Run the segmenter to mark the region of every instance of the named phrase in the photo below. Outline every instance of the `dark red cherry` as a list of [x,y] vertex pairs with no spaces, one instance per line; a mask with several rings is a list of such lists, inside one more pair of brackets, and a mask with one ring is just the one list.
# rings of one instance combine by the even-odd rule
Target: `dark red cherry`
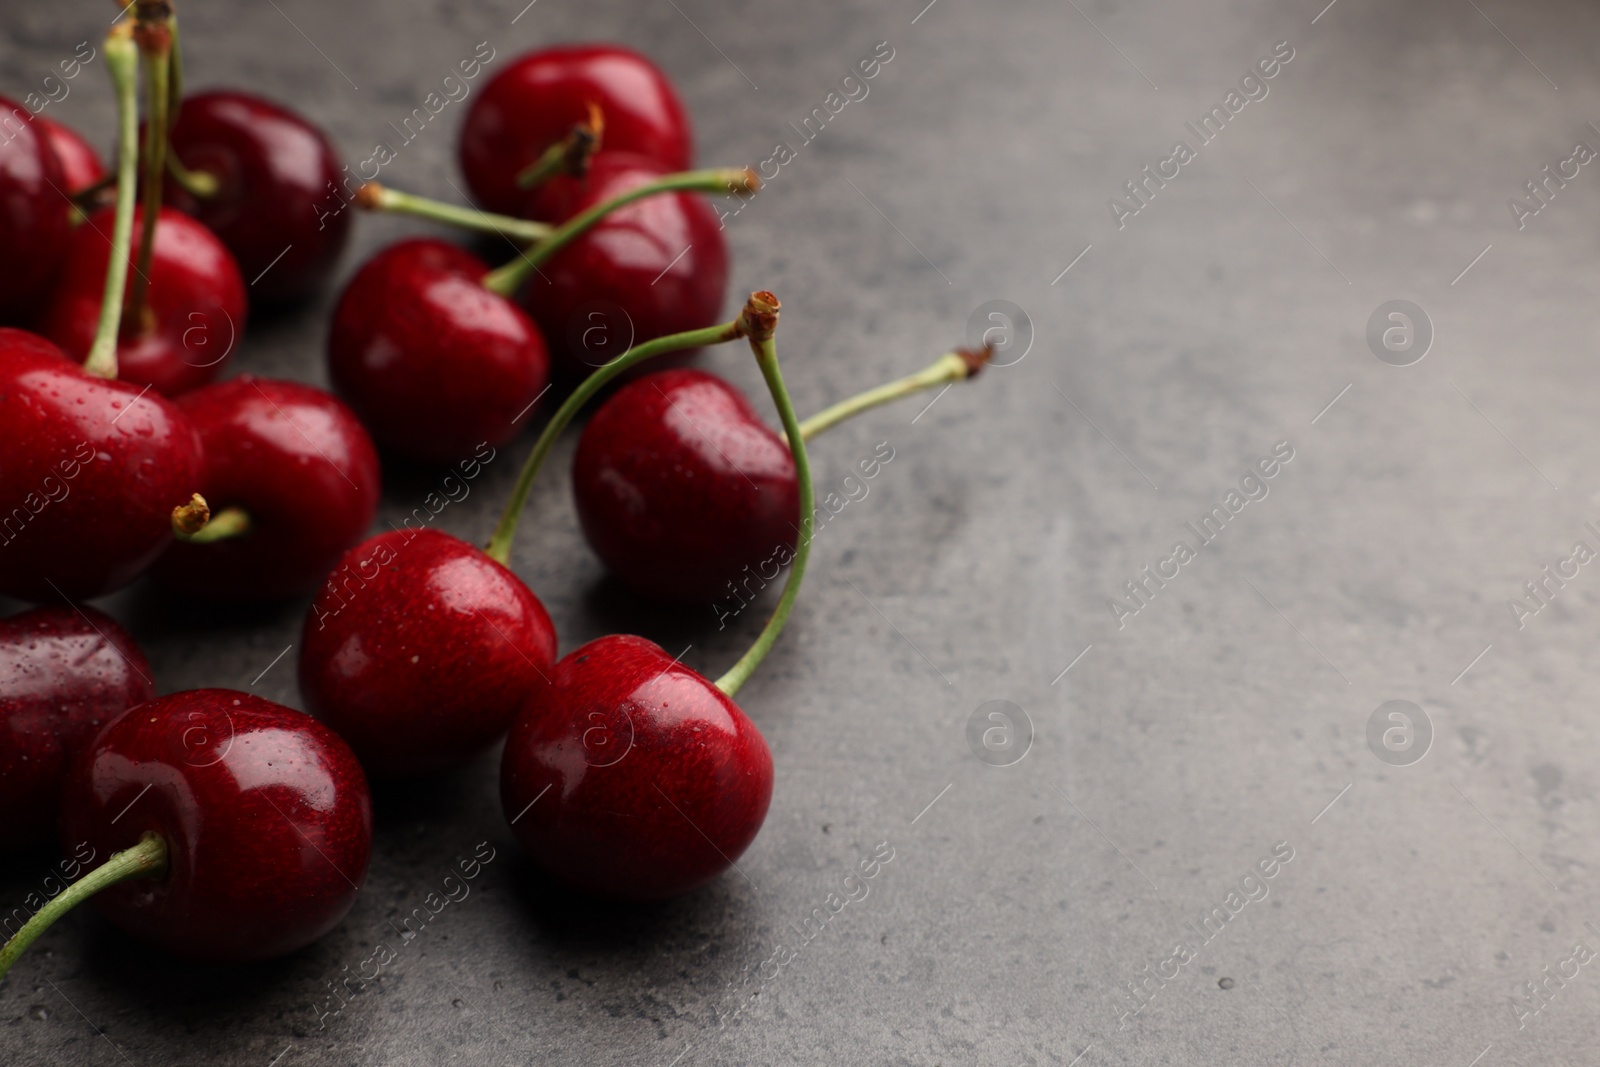
[[128,383],[92,377],[45,338],[18,330],[0,328],[0,420],[7,442],[0,468],[0,530],[0,593],[35,601],[79,600],[99,596],[124,586],[144,570],[170,540],[172,508],[187,501],[200,483],[202,457],[199,437],[190,421],[167,399]]
[[214,515],[227,508],[241,508],[249,517],[248,532],[208,543],[174,542],[154,566],[154,575],[165,585],[197,598],[224,600],[266,600],[298,597],[314,589],[344,552],[364,537],[376,512],[381,490],[380,466],[373,443],[353,413],[332,395],[305,384],[245,376],[187,393],[178,404],[200,433],[205,459],[200,490]]
[[664,73],[646,58],[620,46],[608,44],[579,44],[554,47],[521,55],[482,88],[463,122],[459,157],[470,192],[481,205],[491,211],[514,214],[525,205],[526,194],[516,186],[515,177],[576,124],[589,118],[589,104],[598,105],[603,114],[603,147],[645,156],[667,172],[686,170],[692,161],[692,136],[688,115]]
[[329,374],[336,388],[366,424],[377,443],[395,453],[424,463],[446,464],[472,454],[483,443],[499,448],[515,438],[529,409],[548,383],[549,363],[542,334],[520,306],[482,287],[487,265],[465,250],[438,240],[413,238],[385,248],[358,272],[340,297],[328,339]]
[[658,899],[681,894],[705,884],[733,865],[758,833],[767,812],[773,785],[773,764],[765,740],[739,707],[702,675],[682,665],[654,643],[635,636],[607,636],[582,646],[556,664],[548,682],[539,681],[512,725],[504,751],[501,778],[502,807],[515,834],[543,870],[574,888],[623,899]]
[[265,958],[292,952],[329,932],[347,914],[366,876],[371,848],[371,803],[367,782],[355,757],[337,735],[310,716],[245,693],[219,688],[174,693],[133,709],[101,731],[73,767],[66,787],[62,824],[64,840],[88,843],[100,857],[134,846],[147,831],[157,834],[167,843],[167,873],[128,881],[99,892],[94,901],[117,926],[138,938],[184,956],[224,962]]
[[325,134],[304,118],[279,104],[239,91],[213,90],[185,96],[171,131],[171,146],[186,168],[211,175],[220,183],[216,194],[197,199],[169,180],[166,199],[202,220],[233,253],[245,278],[251,282],[250,299],[267,304],[297,301],[320,289],[328,281],[347,240],[352,213],[341,210],[345,202],[336,192],[343,177],[334,148]]
[[520,579],[472,545],[438,531],[402,529],[377,535],[348,552],[313,601],[300,642],[299,686],[307,707],[348,741],[373,777],[402,777],[432,774],[464,766],[500,738],[535,683],[551,672],[557,649],[554,627],[540,602]]
[[40,115],[34,118],[34,123],[43,133],[46,141],[54,151],[61,165],[63,177],[63,189],[69,193],[75,193],[101,180],[106,175],[106,169],[98,153],[81,135],[71,128]]
[[787,442],[763,423],[743,393],[725,380],[695,369],[673,369],[644,375],[615,392],[593,415],[580,438],[573,466],[574,495],[584,535],[611,573],[639,594],[669,602],[706,603],[736,592],[730,587],[747,569],[769,582],[789,560],[798,534],[798,482]]
[[[572,377],[583,377],[625,350],[628,344],[713,325],[719,319],[727,288],[728,252],[716,213],[702,194],[679,192],[648,197],[615,211],[555,255],[526,286],[525,302],[549,342],[559,370]],[[560,221],[663,176],[668,171],[644,158],[603,150],[593,157],[587,177],[555,177],[531,194],[532,213]],[[604,330],[606,344],[593,344],[595,328]]]
[[[232,255],[203,224],[172,208],[161,208],[142,323],[125,317],[118,344],[119,379],[135,386],[149,385],[164,396],[174,396],[204,384],[221,373],[246,326],[247,307],[244,284]],[[107,207],[92,214],[68,239],[68,257],[57,286],[46,307],[39,331],[81,362],[91,348],[99,316],[110,249],[108,237],[113,228],[114,208]],[[137,264],[142,241],[142,210],[136,209],[130,263]]]
[[0,846],[26,846],[48,840],[55,832],[69,765],[99,728],[130,707],[157,696],[149,663],[135,642],[114,620],[93,608],[40,607],[0,620]]
[[71,205],[62,165],[41,128],[33,124],[29,111],[7,98],[0,96],[0,323],[32,319],[65,258]]

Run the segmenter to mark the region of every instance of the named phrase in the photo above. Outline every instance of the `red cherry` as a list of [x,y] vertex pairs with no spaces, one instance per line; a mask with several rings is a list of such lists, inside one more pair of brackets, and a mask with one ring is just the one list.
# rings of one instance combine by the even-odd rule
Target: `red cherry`
[[101,180],[106,174],[105,166],[95,149],[75,130],[39,115],[34,120],[61,164],[63,175],[62,189],[69,193],[75,193]]
[[62,165],[42,130],[33,124],[29,112],[8,98],[0,97],[0,118],[3,122],[3,135],[0,139],[0,258],[0,322],[16,322],[32,316],[49,289],[65,256],[71,204]]
[[640,155],[658,164],[664,172],[686,170],[692,161],[692,136],[688,115],[665,74],[645,57],[615,44],[565,45],[528,53],[497,74],[481,91],[465,118],[460,139],[460,164],[473,197],[486,209],[512,215],[525,205],[526,195],[516,184],[516,175],[589,116],[589,104],[599,105],[604,117],[603,146]]
[[219,961],[268,958],[294,951],[330,931],[349,910],[366,875],[371,849],[371,801],[365,776],[350,750],[331,730],[304,714],[248,694],[222,689],[202,689],[172,694],[135,708],[102,730],[72,768],[65,795],[61,830],[66,841],[86,841],[101,856],[133,847],[147,831],[159,835],[166,844],[166,874],[123,882],[100,892],[95,901],[117,926],[134,936],[181,955]]
[[716,376],[694,369],[672,369],[642,376],[616,392],[595,413],[582,433],[573,465],[574,496],[585,537],[612,573],[635,591],[655,599],[684,603],[705,603],[730,594],[730,584],[747,568],[770,581],[793,552],[798,524],[798,483],[788,444],[762,422],[742,391]]
[[221,183],[215,194],[197,198],[169,180],[166,192],[167,200],[201,219],[233,253],[244,276],[251,281],[250,299],[264,303],[296,302],[319,289],[327,282],[347,241],[350,219],[335,193],[342,176],[334,148],[324,133],[295,112],[257,96],[232,90],[213,90],[185,97],[171,130],[170,145],[187,170],[206,173]]
[[0,471],[0,497],[12,510],[0,515],[0,593],[35,601],[98,597],[125,585],[145,569],[171,538],[171,508],[188,500],[201,478],[201,444],[193,425],[170,401],[125,382],[92,377],[46,339],[18,330],[0,328],[0,421],[9,441]]
[[[728,273],[728,252],[715,210],[701,194],[677,192],[648,197],[616,210],[555,255],[527,285],[524,300],[549,341],[559,369],[571,377],[585,376],[635,343],[711,325],[718,320],[725,298]],[[644,158],[604,150],[595,155],[586,178],[556,177],[531,193],[532,213],[561,221],[663,176],[667,171]]]
[[388,247],[363,266],[343,292],[335,312],[328,345],[330,375],[337,389],[361,417],[378,443],[400,455],[426,463],[444,464],[472,454],[479,445],[504,446],[518,434],[519,422],[548,382],[548,356],[539,330],[520,307],[482,286],[488,267],[470,253],[442,241],[415,238]]
[[[211,381],[225,365],[245,328],[247,309],[244,284],[231,254],[203,224],[172,208],[163,208],[159,214],[143,323],[124,322],[118,344],[119,379],[137,386],[149,385],[164,396],[174,396]],[[102,300],[115,210],[109,207],[93,213],[86,222],[74,229],[68,241],[68,257],[60,281],[46,308],[39,331],[81,362],[91,349]],[[136,209],[130,262],[136,263],[142,243],[142,209]]]
[[69,765],[100,727],[130,707],[157,696],[148,661],[133,639],[111,618],[92,608],[39,607],[0,621],[0,846],[32,845],[53,836]]
[[354,414],[330,394],[300,383],[245,376],[197,390],[182,397],[178,405],[198,429],[206,458],[200,488],[214,514],[230,506],[244,510],[250,526],[245,534],[206,543],[174,542],[154,566],[154,575],[166,586],[204,599],[257,600],[292,598],[311,591],[346,550],[359,541],[369,528],[380,498],[381,476],[375,447]]
[[309,709],[348,741],[370,773],[382,777],[432,774],[464,766],[502,735],[533,685],[550,672],[558,650],[553,625],[537,597],[510,571],[473,546],[436,530],[397,530],[375,536],[348,552],[313,602],[300,643],[299,687]]
[[573,887],[622,899],[661,899],[705,885],[735,863],[759,831],[771,800],[774,768],[766,742],[740,708],[705,677],[678,663],[656,644],[635,636],[608,636],[582,646],[557,663],[548,682],[540,680],[512,725],[502,760],[501,805],[516,835],[542,869]]

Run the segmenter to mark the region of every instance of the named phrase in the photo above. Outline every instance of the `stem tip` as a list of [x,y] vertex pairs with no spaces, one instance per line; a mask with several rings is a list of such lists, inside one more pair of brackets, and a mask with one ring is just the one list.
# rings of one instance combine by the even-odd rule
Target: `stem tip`
[[174,508],[172,512],[172,526],[175,534],[181,537],[192,536],[204,528],[210,521],[211,513],[208,503],[202,495],[193,493],[190,501]]
[[781,303],[771,291],[761,290],[752,292],[746,305],[739,318],[739,332],[753,343],[759,343],[769,340],[773,337],[779,316]]

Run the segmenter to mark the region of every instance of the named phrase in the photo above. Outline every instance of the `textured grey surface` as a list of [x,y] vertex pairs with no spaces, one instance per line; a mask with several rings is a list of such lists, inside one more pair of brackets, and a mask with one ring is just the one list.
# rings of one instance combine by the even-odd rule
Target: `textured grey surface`
[[[780,350],[801,411],[923,363],[964,336],[972,309],[997,297],[1025,307],[1037,337],[1026,359],[947,395],[912,425],[919,403],[869,415],[815,445],[819,486],[830,486],[883,439],[897,457],[819,538],[812,575],[788,633],[741,697],[777,758],[772,814],[741,868],[698,896],[650,910],[598,907],[550,892],[520,860],[498,809],[492,758],[447,783],[381,794],[373,873],[347,922],[298,956],[259,967],[206,971],[143,952],[86,913],[52,931],[0,987],[0,1061],[63,1064],[803,1063],[984,1064],[1592,1064],[1600,977],[1587,965],[1519,1026],[1520,986],[1596,942],[1598,578],[1586,566],[1521,630],[1506,603],[1600,524],[1594,269],[1599,173],[1588,165],[1519,231],[1506,199],[1580,140],[1600,146],[1599,14],[1581,2],[1339,0],[1151,2],[616,3],[509,2],[341,4],[280,0],[271,5],[185,6],[192,83],[235,83],[280,97],[323,123],[354,162],[481,40],[500,57],[558,38],[617,38],[653,54],[683,87],[706,163],[756,163],[881,40],[895,49],[881,75],[730,226],[736,291],[770,286],[786,301]],[[577,533],[564,476],[540,485],[514,563],[552,611],[566,649],[607,630],[637,629],[711,672],[728,665],[759,624],[644,612],[607,584]],[[301,606],[244,615],[198,612],[138,589],[109,603],[150,650],[163,689],[248,684],[297,636]],[[327,985],[394,937],[385,920],[420,903],[452,861],[486,839],[499,851],[468,899],[445,910],[368,991],[319,1021]],[[106,5],[5,3],[0,91],[19,97],[105,22]],[[1170,546],[1280,440],[1295,458],[1122,628],[1105,602]],[[1283,40],[1294,58],[1121,230],[1106,204]],[[323,382],[322,341],[331,293],[302,313],[257,325],[236,366]],[[1420,303],[1438,332],[1427,358],[1404,369],[1379,362],[1364,341],[1369,314],[1396,297]],[[967,718],[993,698],[1026,708],[1037,736],[1015,766],[987,767],[968,750]],[[1435,730],[1424,760],[1391,767],[1367,747],[1368,717],[1391,698],[1419,703]],[[394,184],[451,197],[456,105],[385,170]],[[486,537],[516,460],[503,459],[439,523],[468,538]],[[797,925],[882,841],[895,858],[802,949]],[[1294,856],[1209,943],[1194,929],[1280,841]],[[108,142],[111,105],[93,66],[51,112]],[[1125,985],[1164,965],[1181,941],[1195,954],[1137,1015]],[[345,266],[424,226],[364,218]],[[6,862],[0,900],[18,901],[49,869],[45,855]],[[389,472],[385,517],[419,505],[430,479]],[[760,395],[754,366],[732,348],[702,360]],[[295,705],[292,652],[254,690]]]

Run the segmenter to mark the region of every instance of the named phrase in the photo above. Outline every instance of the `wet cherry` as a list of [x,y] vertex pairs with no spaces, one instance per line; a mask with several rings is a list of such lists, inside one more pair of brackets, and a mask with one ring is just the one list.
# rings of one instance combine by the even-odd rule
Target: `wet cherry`
[[612,44],[577,44],[550,48],[521,55],[484,86],[468,111],[460,138],[460,162],[471,194],[485,209],[513,215],[524,206],[526,198],[515,177],[552,144],[564,138],[575,124],[588,119],[590,105],[597,105],[604,116],[604,146],[642,156],[666,171],[686,170],[692,160],[692,136],[688,115],[666,76],[651,61],[632,51]]
[[130,707],[156,697],[150,664],[135,642],[114,620],[93,608],[40,607],[0,620],[0,845],[28,846],[54,837],[65,779],[71,763],[100,727]]
[[381,477],[376,449],[355,415],[332,395],[302,383],[257,378],[246,375],[188,393],[177,404],[199,432],[205,459],[199,486],[215,522],[232,520],[244,529],[215,539],[176,540],[157,562],[153,573],[162,584],[192,596],[216,600],[263,600],[293,598],[313,590],[343,553],[367,534],[380,499]]
[[503,734],[533,685],[552,670],[557,648],[554,627],[539,600],[513,573],[475,547],[439,531],[403,529],[376,535],[349,551],[329,577],[311,606],[300,643],[299,688],[309,710],[346,738],[373,777],[409,777],[456,769],[476,758]]
[[170,202],[203,221],[232,252],[244,277],[251,282],[250,299],[266,303],[296,302],[321,288],[328,281],[348,238],[351,213],[344,210],[340,183],[345,179],[330,141],[321,130],[288,108],[252,94],[230,90],[213,90],[185,96],[172,128],[170,142],[175,154],[187,170],[205,175],[216,187],[198,195],[169,180],[166,194]]
[[15,323],[31,318],[51,285],[66,253],[71,205],[62,164],[40,127],[33,124],[28,110],[7,98],[0,97],[0,117],[4,135],[0,142],[0,282],[0,323]]
[[[119,379],[137,386],[149,385],[164,396],[175,396],[214,379],[226,364],[243,333],[247,314],[245,286],[231,254],[203,224],[172,208],[163,208],[159,214],[145,307],[139,321],[125,321],[118,338]],[[68,258],[41,320],[40,331],[75,359],[84,360],[93,342],[102,298],[114,209],[106,207],[75,228],[67,241]],[[137,257],[141,244],[141,210],[136,211],[131,258]]]

